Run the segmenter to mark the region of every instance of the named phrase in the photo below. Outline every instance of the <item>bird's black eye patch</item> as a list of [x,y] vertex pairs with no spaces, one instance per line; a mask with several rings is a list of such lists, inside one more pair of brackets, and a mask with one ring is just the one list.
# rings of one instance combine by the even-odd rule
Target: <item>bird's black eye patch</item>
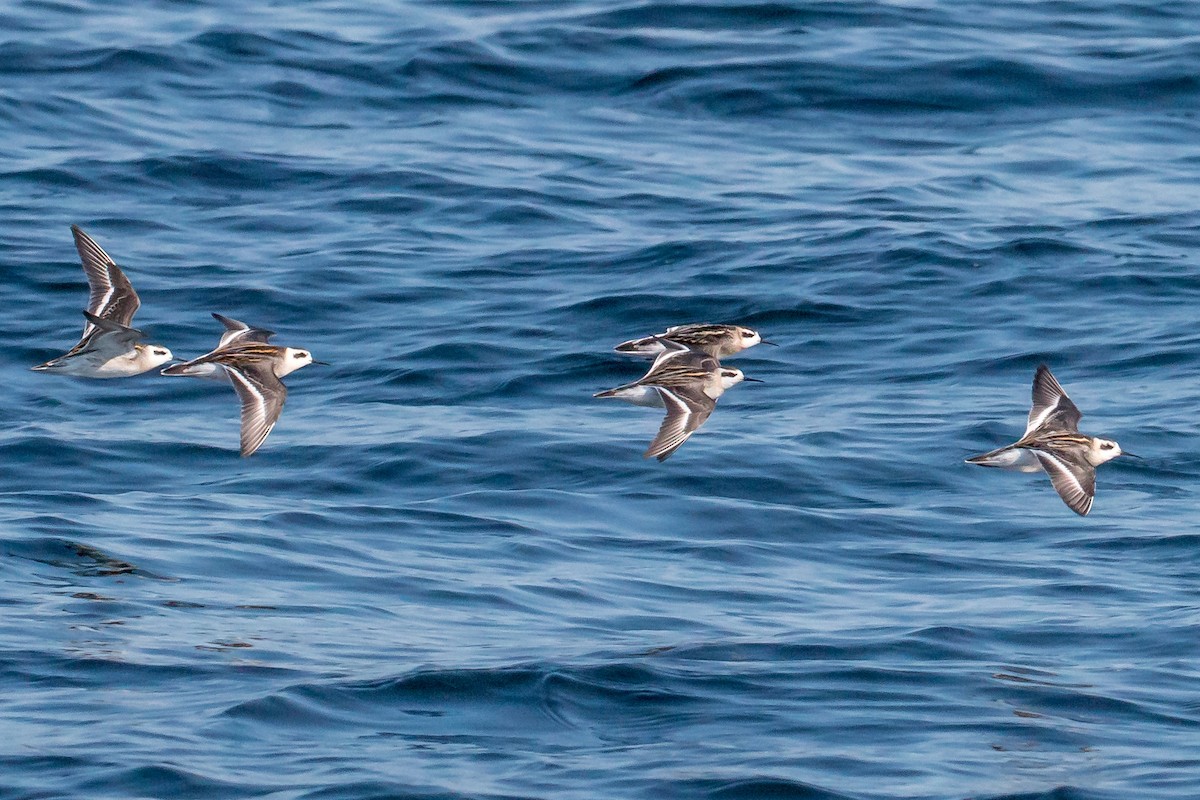
[[154,351],[155,356],[156,355],[167,355],[167,351],[159,349],[158,349]]
[[1113,445],[1110,443],[1104,443],[1102,444],[1101,445],[1101,449],[1108,450],[1112,449]]
[[293,357],[296,358],[302,358],[308,355],[306,354],[308,353],[300,352],[296,352]]

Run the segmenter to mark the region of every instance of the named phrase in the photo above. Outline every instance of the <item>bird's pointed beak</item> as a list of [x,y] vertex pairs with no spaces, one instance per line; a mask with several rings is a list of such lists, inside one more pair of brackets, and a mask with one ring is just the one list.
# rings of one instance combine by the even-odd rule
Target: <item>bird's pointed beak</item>
[[329,362],[327,362],[316,360],[314,360],[310,363],[314,365],[330,366],[333,365]]
[[763,339],[761,338],[759,343],[771,346],[779,346],[778,343]]
[[1145,460],[1142,456],[1126,451],[1122,451],[1121,455],[1124,457],[1129,457],[1134,458],[1140,460]]
[[761,379],[752,378],[748,377],[744,377],[743,380],[745,382],[755,382],[766,383]]

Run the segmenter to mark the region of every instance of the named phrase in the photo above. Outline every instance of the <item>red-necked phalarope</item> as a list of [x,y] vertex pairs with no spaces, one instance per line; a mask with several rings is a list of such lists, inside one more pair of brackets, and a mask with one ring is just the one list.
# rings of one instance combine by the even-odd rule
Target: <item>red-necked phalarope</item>
[[747,377],[738,369],[722,367],[715,358],[700,351],[677,347],[661,354],[644,377],[635,382],[594,394],[600,398],[617,398],[639,405],[666,408],[666,415],[658,433],[643,456],[663,461],[676,451],[708,418],[714,409],[717,399],[729,388],[743,381],[760,381]]
[[132,318],[140,305],[139,297],[123,272],[99,245],[77,226],[71,228],[89,285],[90,293],[88,307],[84,314],[87,320],[80,341],[69,351],[63,355],[32,368],[33,370],[91,378],[113,378],[137,375],[164,364],[172,358],[170,350],[160,345],[142,344],[144,333],[131,327]]
[[217,349],[194,360],[162,369],[162,375],[175,376],[212,377],[215,369],[223,371],[233,386],[241,402],[241,453],[243,457],[253,454],[263,443],[280,417],[287,393],[281,378],[309,364],[326,364],[315,360],[307,350],[272,345],[265,342],[272,332],[247,326],[234,320],[215,315],[227,328]]
[[1095,498],[1095,467],[1121,455],[1127,455],[1116,442],[1079,433],[1077,424],[1083,415],[1066,394],[1045,364],[1038,366],[1033,382],[1032,405],[1025,434],[1014,444],[966,459],[967,463],[1026,472],[1046,471],[1055,489],[1069,508],[1081,515],[1087,515]]
[[728,324],[713,324],[701,323],[669,327],[664,333],[627,341],[615,346],[615,351],[632,355],[647,356],[657,356],[669,349],[666,342],[675,342],[691,349],[703,352],[718,359],[734,355],[759,343],[771,345],[776,343],[763,340],[758,332],[743,326]]

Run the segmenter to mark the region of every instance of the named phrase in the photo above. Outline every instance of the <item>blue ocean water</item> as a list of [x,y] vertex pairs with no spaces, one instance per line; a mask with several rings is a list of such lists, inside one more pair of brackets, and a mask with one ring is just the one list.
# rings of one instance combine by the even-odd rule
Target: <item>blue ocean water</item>
[[[655,798],[875,800],[886,798],[1194,798],[1200,794],[1200,430],[1200,269],[1200,8],[1189,2],[737,2],[445,0],[418,4],[167,2],[121,4],[26,0],[0,7],[0,192],[3,268],[0,365],[0,798]],[[268,328],[333,365],[294,373],[283,419],[256,456],[238,458],[237,402],[228,386],[154,377],[84,382],[27,370],[75,343],[87,291],[67,226],[79,223],[125,268],[143,298],[137,324],[181,357],[207,352],[219,333],[212,310]],[[644,365],[609,352],[616,342],[688,321],[739,321],[777,342],[730,361],[764,382],[732,388],[701,432],[663,465],[641,458],[661,415],[590,395],[638,376]],[[1102,466],[1092,515],[1071,514],[1042,476],[1002,474],[961,463],[1022,433],[1034,366],[1045,361],[1085,413],[1082,427],[1145,457]]]

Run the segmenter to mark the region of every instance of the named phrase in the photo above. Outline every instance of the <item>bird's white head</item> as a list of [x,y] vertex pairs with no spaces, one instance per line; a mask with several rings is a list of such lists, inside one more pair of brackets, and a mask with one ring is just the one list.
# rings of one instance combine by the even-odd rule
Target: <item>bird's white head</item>
[[728,389],[737,384],[745,380],[745,376],[740,369],[722,367],[719,371],[722,389]]
[[739,327],[736,332],[739,339],[739,343],[742,350],[753,346],[759,344],[762,340],[759,333],[751,329],[743,327]]
[[146,370],[152,369],[172,360],[173,356],[171,352],[168,348],[158,345],[137,345],[137,349],[139,354],[139,359]]
[[1088,460],[1094,467],[1122,455],[1121,447],[1114,441],[1098,438],[1094,438],[1091,443],[1087,456]]
[[314,363],[313,357],[309,351],[289,347],[285,347],[282,359],[276,363],[275,372],[278,377],[282,377],[307,365]]

